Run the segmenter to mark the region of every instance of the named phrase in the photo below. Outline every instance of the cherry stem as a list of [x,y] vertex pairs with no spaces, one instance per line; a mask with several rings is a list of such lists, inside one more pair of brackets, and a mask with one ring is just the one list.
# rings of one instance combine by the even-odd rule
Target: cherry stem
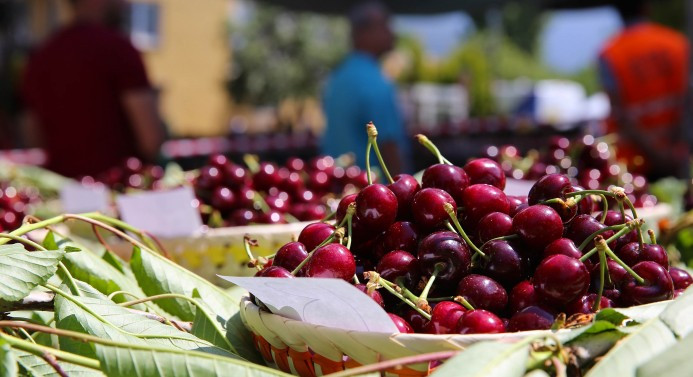
[[369,139],[366,148],[365,163],[366,167],[367,179],[369,185],[372,184],[372,176],[370,162],[370,153],[372,145],[372,141],[373,140]]
[[255,192],[253,198],[253,203],[257,205],[262,212],[266,214],[267,213],[271,210],[269,206],[265,200],[259,192]]
[[[625,227],[606,240],[607,243],[611,243],[620,237],[624,235],[643,222],[640,218],[639,220],[634,220],[627,222]],[[596,246],[588,252],[583,255],[579,260],[583,262],[589,258],[597,251]],[[590,239],[588,236],[588,240]]]
[[444,164],[453,165],[450,161],[445,158],[440,151],[430,139],[424,135],[419,134],[415,136],[418,142],[429,150],[433,154],[437,157],[440,164]]
[[427,301],[430,302],[434,302],[449,301],[453,301],[455,298],[455,296],[444,296],[446,297],[441,297],[427,298]]
[[587,245],[591,243],[597,236],[603,233],[610,231],[619,231],[629,226],[626,224],[619,224],[602,228],[594,232],[589,236],[578,246],[578,250],[583,251]]
[[651,243],[652,244],[656,244],[656,237],[654,231],[652,229],[648,229],[648,233]]
[[[352,238],[353,238],[352,233],[352,227],[353,219],[352,221],[353,214],[350,216],[344,216],[347,220],[347,238],[348,236],[346,247],[347,249],[351,250]],[[348,209],[352,207],[350,206],[353,204],[354,206],[354,211],[355,209],[355,203],[351,203],[350,204]]]
[[604,242],[605,246],[604,250],[608,257],[610,258],[623,267],[631,276],[637,280],[639,284],[644,284],[645,280],[641,277],[625,263],[609,248],[605,240]]
[[478,254],[482,257],[486,258],[486,255],[475,245],[473,243],[463,229],[457,218],[452,205],[448,203],[445,203],[444,206],[445,211],[447,212],[454,225],[457,232],[474,251],[474,252]]
[[475,310],[475,308],[462,296],[456,296],[454,299],[454,301],[459,303],[467,309],[470,310]]
[[360,284],[360,282],[357,276],[357,274],[354,274],[353,278],[354,284]]
[[[605,220],[606,221],[608,209],[608,201],[605,195],[601,194],[598,196],[601,198],[602,206],[602,215],[600,221],[600,223],[604,224]],[[621,218],[625,220],[625,216]]]
[[257,260],[253,254],[250,249],[251,243],[256,243],[256,241],[252,240],[251,240],[249,236],[245,235],[243,241],[244,246],[244,250],[249,259],[249,263],[253,265],[258,271],[263,269],[262,268],[257,262]]
[[432,273],[420,295],[418,299],[420,301],[426,301],[430,290],[438,274],[445,268],[445,264],[443,263],[436,263],[434,267],[434,271]]
[[378,132],[373,122],[369,122],[367,126],[366,125],[369,141],[372,145],[375,153],[383,172],[387,179],[389,183],[394,183],[393,179],[389,172],[380,152],[377,141]]
[[384,279],[380,275],[373,271],[369,272],[364,273],[369,276],[369,281],[374,281],[378,284],[384,288],[389,292],[415,310],[425,318],[430,320],[432,316],[421,309],[412,301],[405,297],[394,288],[395,284]]
[[604,240],[600,235],[597,241],[597,248],[599,257],[600,269],[600,284],[596,300],[592,308],[592,312],[597,312],[600,308],[601,300],[605,283],[605,276],[607,268],[606,252],[604,247],[609,247]]
[[395,280],[394,284],[398,287],[404,297],[412,301],[413,302],[417,302],[418,298],[420,297],[416,295],[407,288],[406,289],[405,282],[405,278],[402,276],[398,276]]
[[250,171],[250,172],[254,174],[258,172],[260,170],[260,166],[259,159],[257,155],[249,154],[244,154],[243,156],[243,160],[246,165]]

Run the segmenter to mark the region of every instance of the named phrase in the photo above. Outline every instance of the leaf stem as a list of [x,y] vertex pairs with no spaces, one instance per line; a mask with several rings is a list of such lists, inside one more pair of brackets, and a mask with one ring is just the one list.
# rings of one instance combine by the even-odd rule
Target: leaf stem
[[[98,360],[93,359],[64,351],[55,349],[17,338],[0,332],[0,338],[7,342],[12,347],[32,354],[41,357],[44,353],[48,353],[63,361],[73,364],[93,369],[100,369],[100,364]],[[22,328],[27,329],[27,326],[31,326],[30,330],[48,332],[43,330],[48,329],[55,330],[54,328],[30,324],[23,324]],[[17,322],[9,321],[0,321],[0,327],[7,327],[20,328]]]

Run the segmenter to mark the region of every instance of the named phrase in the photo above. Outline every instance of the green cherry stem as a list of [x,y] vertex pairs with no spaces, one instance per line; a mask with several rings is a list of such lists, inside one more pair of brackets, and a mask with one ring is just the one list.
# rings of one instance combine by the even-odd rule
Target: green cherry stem
[[644,284],[645,280],[640,276],[618,257],[608,246],[607,242],[602,239],[604,247],[604,251],[606,255],[624,268],[631,276],[637,280],[639,284]]
[[600,285],[598,291],[597,298],[592,308],[593,312],[597,312],[600,308],[601,301],[603,293],[605,282],[605,275],[607,270],[607,266],[606,253],[605,248],[608,247],[602,236],[598,236],[596,241],[600,264]]
[[418,142],[423,146],[429,150],[438,160],[440,164],[447,164],[452,165],[452,163],[444,157],[440,151],[430,139],[424,135],[419,134],[415,136]]
[[[353,225],[353,213],[349,216],[345,216],[345,217],[347,221],[347,241],[346,248],[350,250],[351,250],[352,241],[353,235],[352,237]],[[348,209],[353,208],[355,212],[355,203],[350,203]],[[357,277],[356,280],[358,281]]]
[[591,243],[597,236],[603,233],[610,231],[619,231],[629,226],[626,224],[619,224],[617,225],[610,226],[603,228],[599,229],[586,238],[578,247],[578,250],[583,251],[587,245]]
[[[607,243],[611,243],[620,237],[624,235],[642,223],[642,219],[637,219],[639,220],[634,220],[627,222],[625,227],[606,240]],[[583,255],[579,260],[583,262],[589,258],[597,251],[596,246],[589,251]]]
[[243,240],[244,250],[246,254],[249,259],[249,264],[252,264],[258,271],[262,270],[262,268],[257,262],[257,260],[250,249],[252,243],[256,244],[256,241],[250,239],[249,235],[244,235]]
[[456,296],[454,299],[454,301],[459,303],[467,309],[470,310],[475,310],[475,308],[462,296]]
[[372,140],[369,138],[366,148],[365,163],[367,176],[367,180],[369,185],[373,183],[371,170],[370,161],[370,153],[372,145]]
[[380,152],[377,141],[378,132],[373,122],[369,122],[366,127],[369,141],[372,145],[377,158],[381,167],[381,168],[389,183],[394,183],[394,180],[389,172]]
[[[601,198],[602,206],[602,214],[601,216],[600,223],[604,224],[606,220],[607,216],[608,208],[608,201],[605,195],[601,194],[598,196]],[[622,217],[623,220],[626,217]]]
[[386,280],[381,278],[379,274],[373,271],[364,273],[370,282],[374,282],[386,289],[390,293],[405,303],[427,319],[430,320],[432,316],[426,312],[418,307],[415,303],[410,300],[397,291],[395,284]]
[[461,236],[473,251],[478,254],[482,257],[486,258],[486,256],[470,239],[466,233],[463,229],[456,216],[452,205],[448,203],[445,203],[444,206],[445,211],[447,212],[455,228],[457,233]]
[[433,284],[436,279],[437,275],[446,267],[443,263],[438,263],[434,266],[434,270],[432,273],[420,295],[418,298],[419,301],[424,302],[426,301],[430,290],[432,288]]
[[648,229],[648,235],[650,239],[651,243],[652,244],[656,244],[656,237],[654,231],[652,229]]

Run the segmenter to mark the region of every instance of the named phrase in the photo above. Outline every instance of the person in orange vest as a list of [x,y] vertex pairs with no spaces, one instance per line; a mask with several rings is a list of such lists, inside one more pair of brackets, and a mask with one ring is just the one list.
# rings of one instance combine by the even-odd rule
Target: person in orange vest
[[612,114],[607,123],[608,132],[614,132],[620,136],[616,144],[618,160],[627,164],[630,171],[646,175],[651,181],[665,176],[685,177],[689,176],[689,150],[684,136],[683,117],[689,74],[689,43],[684,35],[672,29],[647,21],[647,5],[645,0],[617,0],[615,5],[624,22],[624,29],[607,43],[600,53],[599,66],[601,80],[611,102]]

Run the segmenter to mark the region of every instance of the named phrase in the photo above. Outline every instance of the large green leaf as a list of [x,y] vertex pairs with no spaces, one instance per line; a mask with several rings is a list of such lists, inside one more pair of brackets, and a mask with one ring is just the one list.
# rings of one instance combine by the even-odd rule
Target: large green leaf
[[224,330],[201,298],[198,291],[195,289],[192,296],[199,305],[196,309],[196,314],[193,321],[191,333],[201,339],[206,340],[220,348],[226,349],[235,353],[235,349],[226,337]]
[[13,244],[0,246],[0,271],[2,271],[2,277],[0,280],[0,305],[2,301],[9,302],[14,302],[22,299],[28,295],[35,287],[46,282],[49,278],[55,274],[58,264],[64,255],[64,251],[53,251],[27,252],[22,245]]
[[16,376],[18,371],[16,358],[12,352],[10,346],[4,339],[0,339],[0,377],[12,377]]
[[649,360],[658,353],[664,350],[676,342],[674,335],[670,330],[662,321],[657,318],[653,318],[637,328],[628,336],[616,344],[600,361],[596,363],[588,373],[586,377],[634,376],[637,368]]
[[[59,294],[55,297],[55,311],[57,327],[63,329],[80,332],[106,339],[133,344],[146,345],[155,345],[174,349],[191,350],[213,353],[229,357],[235,356],[191,334],[180,331],[173,327],[131,312],[126,309],[115,304],[104,297],[96,290],[80,283],[80,288],[84,291],[88,291],[89,295],[84,297],[70,296],[66,298]],[[61,349],[89,357],[93,357],[93,346],[67,338],[60,338]]]
[[[34,377],[60,377],[53,367],[48,364],[43,358],[34,355],[17,349],[11,350],[14,354],[23,375]],[[105,375],[100,371],[65,362],[59,360],[58,364],[65,373],[71,377],[105,377]]]
[[444,363],[442,366],[438,367],[432,375],[434,377],[456,377],[460,376],[462,372],[465,377],[491,377],[495,376],[504,377],[522,377],[525,373],[525,368],[528,358],[530,348],[528,344],[523,342],[515,344],[496,342],[482,342],[474,344],[458,355]]
[[693,372],[693,358],[690,351],[693,350],[693,335],[689,335],[681,341],[655,356],[649,361],[638,368],[637,373],[637,377],[685,376],[690,376]]
[[693,289],[689,288],[682,295],[672,302],[667,307],[660,316],[660,319],[671,328],[678,337],[685,337],[690,334],[693,330]]
[[109,377],[140,377],[173,376],[202,377],[211,376],[279,377],[289,377],[290,375],[277,370],[244,361],[224,358],[212,355],[195,352],[172,351],[159,348],[148,348],[134,346],[120,347],[96,345],[96,353],[102,368]]

